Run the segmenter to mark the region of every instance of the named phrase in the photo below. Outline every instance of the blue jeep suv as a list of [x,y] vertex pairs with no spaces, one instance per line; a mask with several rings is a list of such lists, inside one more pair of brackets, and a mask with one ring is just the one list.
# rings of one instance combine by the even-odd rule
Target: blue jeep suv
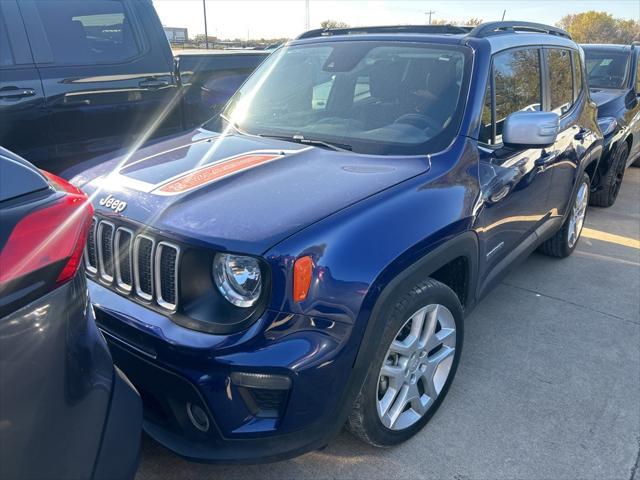
[[207,461],[264,461],[293,456],[325,445],[345,423],[356,436],[378,447],[398,444],[418,432],[435,413],[453,381],[463,345],[463,319],[512,266],[537,248],[551,256],[567,257],[576,247],[585,217],[590,181],[602,151],[602,136],[585,81],[581,51],[564,30],[522,22],[486,23],[472,30],[449,26],[401,26],[309,31],[279,49],[264,62],[231,99],[220,117],[189,133],[126,154],[80,174],[73,180],[92,196],[96,213],[85,257],[97,321],[109,341],[114,360],[139,390],[145,407],[144,430],[156,440],[184,457]]

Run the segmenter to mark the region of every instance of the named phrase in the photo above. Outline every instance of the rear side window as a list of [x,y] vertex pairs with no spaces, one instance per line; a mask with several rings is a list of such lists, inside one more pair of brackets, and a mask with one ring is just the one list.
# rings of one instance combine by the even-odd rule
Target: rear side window
[[[542,104],[541,71],[540,54],[538,48],[529,48],[502,52],[495,55],[493,59],[493,91],[490,96],[488,91],[482,118],[483,124],[480,141],[489,144],[500,144],[502,140],[502,127],[507,116],[518,111],[540,111]],[[495,116],[491,116],[491,108],[495,111]],[[495,124],[491,121],[493,117]]]
[[571,53],[569,50],[561,49],[549,49],[545,50],[547,57],[547,63],[549,71],[549,77],[551,81],[548,82],[550,91],[551,111],[555,112],[562,115],[570,109],[573,103],[574,98]]
[[45,31],[53,56],[54,63],[63,64],[91,64],[118,63],[129,59],[140,53],[140,47],[136,39],[129,14],[122,1],[116,0],[58,0],[54,1],[38,0],[35,4]]
[[4,19],[0,14],[0,67],[13,65],[14,63],[13,55],[9,45],[9,41],[7,32],[6,27],[4,23]]

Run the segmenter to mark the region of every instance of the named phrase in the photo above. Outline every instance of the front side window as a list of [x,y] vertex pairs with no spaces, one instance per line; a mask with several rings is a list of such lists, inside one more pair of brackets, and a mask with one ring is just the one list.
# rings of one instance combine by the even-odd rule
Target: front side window
[[59,0],[53,1],[39,0],[35,3],[53,55],[53,62],[60,64],[72,65],[79,64],[105,64],[121,62],[129,59],[140,53],[140,48],[136,40],[131,22],[123,2],[116,0]]
[[381,154],[425,154],[446,147],[454,138],[459,125],[469,72],[469,51],[466,47],[394,42],[364,41],[334,41],[285,47],[268,58],[231,99],[222,115],[247,134],[310,139],[338,144],[355,152]]
[[619,89],[624,87],[630,66],[630,60],[631,56],[628,51],[590,48],[585,48],[585,60],[587,72],[586,71],[589,88]]
[[550,89],[551,111],[562,115],[568,111],[572,106],[574,97],[573,90],[573,82],[571,52],[565,49],[547,49],[545,51],[547,58],[547,62],[549,73],[549,80],[548,84]]
[[[494,83],[493,106],[495,110],[495,136],[489,143],[498,144],[502,142],[502,129],[505,119],[512,113],[519,111],[540,111],[542,105],[541,72],[539,48],[529,48],[507,51],[495,55],[493,61],[493,77]],[[490,117],[490,113],[483,113],[483,122]]]

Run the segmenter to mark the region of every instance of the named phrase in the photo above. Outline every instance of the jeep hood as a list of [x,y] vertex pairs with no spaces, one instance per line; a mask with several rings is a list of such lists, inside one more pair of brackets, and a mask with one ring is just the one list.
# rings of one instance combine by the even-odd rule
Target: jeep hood
[[141,149],[129,156],[120,156],[79,174],[71,181],[92,196],[94,208],[100,214],[124,218],[159,230],[164,234],[190,243],[205,244],[217,249],[253,254],[262,254],[275,244],[311,224],[356,202],[428,170],[428,157],[383,157],[340,152],[271,139],[236,135],[222,135],[204,130],[196,130]]
[[611,89],[590,89],[591,98],[596,104],[598,108],[598,116],[600,117],[610,115],[614,115],[618,110],[624,106],[624,99],[627,92],[626,90]]

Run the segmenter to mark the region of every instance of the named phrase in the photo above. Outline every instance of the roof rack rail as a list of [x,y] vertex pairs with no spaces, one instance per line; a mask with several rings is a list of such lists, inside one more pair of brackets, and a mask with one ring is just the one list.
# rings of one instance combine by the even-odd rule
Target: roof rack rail
[[534,33],[543,33],[571,39],[570,34],[564,30],[560,28],[538,23],[517,21],[498,21],[480,24],[469,33],[470,37],[482,38],[493,35],[505,33],[527,32]]
[[398,25],[396,26],[381,26],[359,27],[336,28],[330,29],[316,29],[305,32],[298,36],[295,40],[326,36],[341,35],[364,34],[399,33],[445,34],[465,34],[469,32],[469,27],[462,27],[451,25]]

